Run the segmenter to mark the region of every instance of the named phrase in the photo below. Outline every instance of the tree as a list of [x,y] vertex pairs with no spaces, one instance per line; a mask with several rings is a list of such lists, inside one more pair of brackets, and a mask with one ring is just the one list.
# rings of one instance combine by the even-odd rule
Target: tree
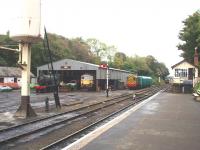
[[151,73],[149,74],[153,75],[156,71],[157,73],[157,66],[158,62],[153,56],[149,55],[146,57],[146,62],[148,66],[151,70]]
[[87,39],[86,42],[90,47],[90,50],[95,54],[96,58],[95,62],[96,64],[100,64],[101,60],[101,59],[104,55],[106,47],[106,45],[98,40],[93,38],[89,38],[91,39]]
[[151,71],[146,62],[145,57],[141,57],[136,55],[133,57],[127,57],[125,62],[124,63],[124,67],[122,67],[126,70],[136,73],[138,75],[150,75],[150,71]]
[[124,67],[124,63],[126,60],[126,55],[125,54],[121,52],[117,52],[116,54],[115,52],[114,61],[115,66],[113,66],[119,69],[122,69]]
[[[53,61],[55,61],[68,58],[71,59],[87,62],[94,63],[95,56],[94,55],[90,50],[90,47],[82,38],[68,39],[62,36],[54,34],[48,33],[49,44],[52,55]],[[49,60],[48,53],[43,47],[43,43],[41,41],[40,43],[34,44],[32,46],[32,70],[35,74],[36,72],[36,67],[50,62]]]
[[133,57],[126,57],[126,59],[123,65],[123,69],[130,71],[138,75],[151,76],[154,80],[155,82],[158,78],[159,75],[163,80],[168,74],[169,76],[169,72],[165,64],[158,62],[153,56],[141,57],[140,57],[136,55]]
[[[82,38],[68,39],[62,36],[57,35],[48,33],[48,36],[50,47],[52,54],[53,61],[55,61],[67,58],[93,63],[100,64],[103,59],[107,58],[109,62],[109,67],[112,67],[126,70],[141,75],[151,76],[155,78],[159,76],[163,77],[169,74],[168,70],[163,63],[159,63],[153,56],[141,57],[137,56],[131,57],[126,56],[123,52],[117,52],[116,46],[107,46],[106,44],[99,41],[95,39],[89,39],[85,42]],[[49,59],[48,52],[44,49],[42,41],[36,44],[32,44],[31,67],[31,71],[36,74],[36,70],[38,66],[46,64],[50,62]],[[0,66],[16,66],[18,58],[18,53],[14,53],[9,51],[1,51],[0,60]],[[6,44],[6,47],[14,48],[18,48],[18,44],[10,39],[8,34],[6,35],[0,35],[0,44]]]
[[165,65],[164,63],[158,63],[157,66],[157,74],[155,75],[159,76],[164,80],[166,76],[170,75],[169,74],[169,71]]
[[114,56],[117,51],[117,48],[116,47],[112,45],[113,46],[106,46],[105,48],[105,52],[104,57],[108,59],[109,62],[113,62]]
[[74,57],[75,60],[78,60],[86,62],[90,62],[90,63],[94,62],[95,56],[90,50],[90,46],[81,38],[76,38],[71,40],[71,44],[72,46],[70,47],[71,53]]
[[180,31],[179,35],[179,39],[183,42],[177,46],[179,50],[182,50],[183,52],[181,56],[185,59],[191,63],[193,63],[194,50],[196,46],[200,48],[200,11],[197,11],[192,15],[188,17],[185,21],[183,21],[184,26],[182,30]]
[[[0,53],[1,53],[0,58],[0,66],[16,66],[18,58],[18,53],[6,50],[1,50]],[[9,36],[9,32],[7,32],[7,35],[0,35],[0,45],[3,46],[15,49],[18,49],[18,44],[12,40]]]
[[104,43],[99,41],[99,40],[92,38],[91,39],[87,39],[86,42],[90,47],[90,50],[95,54],[96,58],[95,62],[96,64],[100,64],[102,60],[108,59],[109,62],[111,62],[113,58],[116,51],[116,47],[114,46],[108,46]]

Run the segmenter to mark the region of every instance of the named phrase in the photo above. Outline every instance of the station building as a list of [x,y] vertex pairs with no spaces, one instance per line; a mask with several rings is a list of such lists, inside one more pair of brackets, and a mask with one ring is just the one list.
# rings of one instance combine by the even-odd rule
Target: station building
[[[53,63],[53,67],[57,76],[59,76],[59,82],[69,83],[69,82],[73,80],[77,81],[78,89],[81,89],[80,83],[81,77],[81,75],[86,74],[92,75],[94,81],[93,90],[99,91],[97,90],[104,90],[106,87],[106,73],[107,69],[103,68],[98,65],[79,61],[70,59],[65,59],[54,62]],[[109,78],[109,86],[113,88],[112,89],[116,90],[119,89],[123,89],[126,87],[127,77],[131,72],[123,70],[111,68],[109,68],[109,74],[108,72]],[[46,64],[41,66],[37,67],[37,78],[41,75],[48,75],[49,73],[50,64]]]

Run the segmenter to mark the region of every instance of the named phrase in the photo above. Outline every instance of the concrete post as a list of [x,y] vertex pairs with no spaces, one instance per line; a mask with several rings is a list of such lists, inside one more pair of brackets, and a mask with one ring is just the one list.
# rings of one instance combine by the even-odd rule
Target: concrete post
[[21,83],[22,81],[21,92],[21,104],[16,113],[15,116],[19,117],[23,117],[24,118],[36,116],[36,114],[32,108],[30,104],[30,86],[29,88],[30,82],[30,75],[31,57],[31,51],[30,44],[27,43],[25,44],[20,43],[19,48],[21,48],[21,54],[22,52],[21,59],[22,61],[20,65],[21,65],[22,71],[22,76]]

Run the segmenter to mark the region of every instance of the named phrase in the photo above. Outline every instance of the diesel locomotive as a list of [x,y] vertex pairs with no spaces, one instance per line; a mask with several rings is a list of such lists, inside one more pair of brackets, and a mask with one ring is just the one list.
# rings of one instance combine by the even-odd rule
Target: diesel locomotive
[[84,89],[92,89],[92,88],[94,84],[94,80],[92,75],[88,74],[85,74],[81,75],[81,88]]
[[130,74],[127,78],[127,87],[130,89],[137,89],[149,87],[152,85],[152,78],[147,76],[136,76],[132,74]]

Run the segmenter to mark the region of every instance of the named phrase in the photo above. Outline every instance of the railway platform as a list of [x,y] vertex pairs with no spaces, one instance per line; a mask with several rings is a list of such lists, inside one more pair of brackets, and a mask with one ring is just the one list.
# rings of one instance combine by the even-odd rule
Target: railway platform
[[67,149],[96,150],[189,150],[200,150],[200,103],[193,100],[192,94],[175,94],[171,93],[163,92],[151,99],[146,100],[144,103],[129,110],[106,124],[102,127],[96,129],[96,130],[80,139],[74,143],[63,149]]

